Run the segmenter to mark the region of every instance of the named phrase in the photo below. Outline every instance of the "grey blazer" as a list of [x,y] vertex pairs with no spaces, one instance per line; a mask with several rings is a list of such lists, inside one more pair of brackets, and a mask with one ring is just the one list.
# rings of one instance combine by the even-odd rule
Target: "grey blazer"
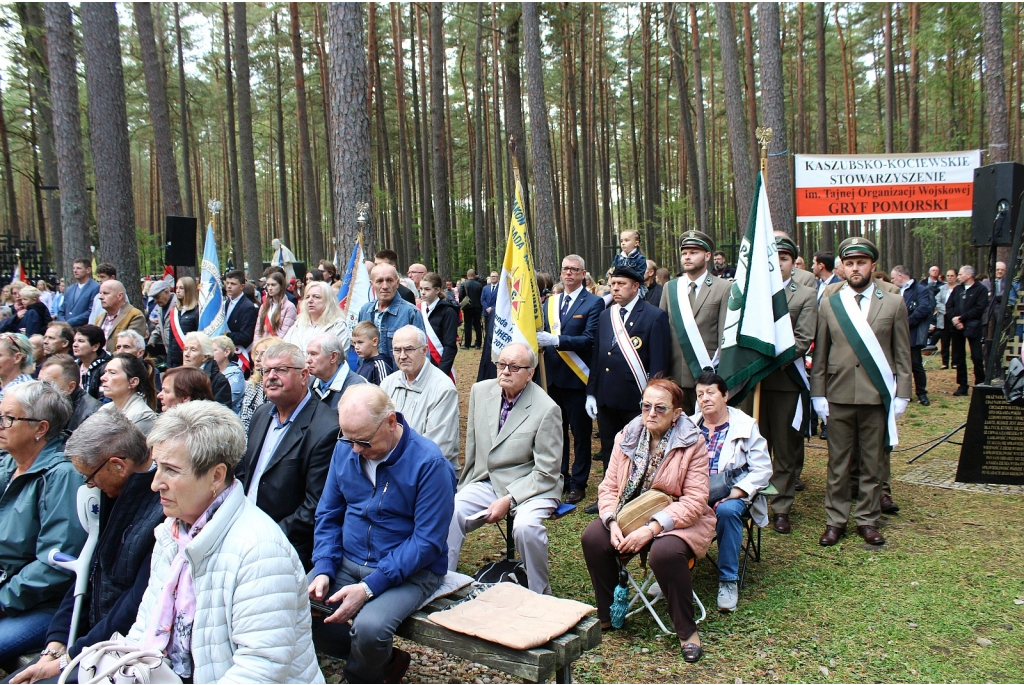
[[472,385],[467,419],[465,461],[458,484],[459,490],[468,484],[489,479],[498,498],[510,493],[518,504],[537,497],[560,499],[563,485],[561,472],[562,446],[561,408],[534,382],[528,383],[499,431],[498,426],[501,407],[501,388],[496,380],[486,380]]

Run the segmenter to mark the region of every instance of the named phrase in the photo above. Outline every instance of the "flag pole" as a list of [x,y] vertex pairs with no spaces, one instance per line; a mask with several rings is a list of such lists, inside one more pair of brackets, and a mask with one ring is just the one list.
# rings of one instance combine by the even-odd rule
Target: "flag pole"
[[[770,127],[756,127],[755,134],[760,145],[760,173],[762,177],[762,184],[766,182],[768,166],[768,161],[767,148],[773,136],[773,129]],[[753,403],[753,417],[755,421],[759,421],[760,414],[761,394],[761,383],[759,382],[755,387]]]
[[[516,186],[521,188],[520,174],[516,154],[516,142],[514,136],[510,136],[509,143],[511,162]],[[538,350],[538,369],[540,377],[540,385],[546,393],[548,388],[546,376],[546,369],[544,361],[544,356],[541,350]],[[536,282],[536,272],[534,272],[534,278]],[[538,302],[539,306],[543,307],[542,303]]]

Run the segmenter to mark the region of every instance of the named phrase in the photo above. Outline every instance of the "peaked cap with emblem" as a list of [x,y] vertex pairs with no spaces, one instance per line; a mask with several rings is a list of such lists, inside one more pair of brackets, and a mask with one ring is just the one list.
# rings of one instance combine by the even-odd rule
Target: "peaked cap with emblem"
[[713,253],[715,249],[715,244],[713,240],[703,232],[691,230],[682,234],[680,242],[680,249],[688,247],[696,247]]
[[875,245],[869,239],[862,237],[856,236],[845,239],[839,246],[838,255],[841,259],[851,256],[863,255],[868,257],[877,262],[879,257],[879,253]]
[[786,252],[790,254],[794,259],[800,255],[796,244],[789,236],[779,236],[775,236],[775,243],[777,251]]

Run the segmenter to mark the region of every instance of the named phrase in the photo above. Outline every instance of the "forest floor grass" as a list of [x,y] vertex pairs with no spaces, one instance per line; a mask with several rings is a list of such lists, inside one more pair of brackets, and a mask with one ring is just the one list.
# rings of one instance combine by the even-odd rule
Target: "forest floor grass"
[[[803,478],[808,488],[797,496],[792,512],[793,534],[781,536],[767,527],[763,533],[763,562],[749,565],[737,612],[727,615],[716,612],[717,577],[710,563],[701,559],[694,568],[694,588],[709,611],[700,627],[705,657],[696,666],[683,663],[676,637],[663,636],[646,612],[629,620],[624,630],[605,633],[603,644],[575,663],[574,679],[587,682],[1021,682],[1024,669],[1024,496],[961,491],[903,482],[899,477],[920,466],[959,459],[959,446],[945,444],[908,466],[905,462],[923,448],[906,449],[950,431],[965,420],[970,399],[953,397],[954,371],[928,371],[931,407],[912,403],[899,425],[901,444],[892,457],[892,492],[902,511],[883,518],[881,530],[888,542],[878,549],[863,544],[853,531],[830,549],[816,544],[825,524],[823,507],[827,454],[825,442],[816,437],[808,440]],[[555,595],[594,604],[592,589],[579,544],[581,532],[592,519],[580,509],[549,525],[551,582]],[[486,526],[466,539],[459,570],[469,573],[501,555],[505,546],[495,526]],[[470,387],[475,377],[480,352],[460,350],[456,365],[464,428]],[[594,502],[602,471],[597,465],[584,503]]]

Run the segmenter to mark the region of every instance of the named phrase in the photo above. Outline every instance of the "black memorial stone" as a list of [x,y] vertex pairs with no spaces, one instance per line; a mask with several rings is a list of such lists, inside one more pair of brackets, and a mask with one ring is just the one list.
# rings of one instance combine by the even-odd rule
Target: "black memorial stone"
[[956,477],[956,482],[1024,485],[1024,407],[1011,405],[1006,400],[1000,387],[979,385],[974,387]]

